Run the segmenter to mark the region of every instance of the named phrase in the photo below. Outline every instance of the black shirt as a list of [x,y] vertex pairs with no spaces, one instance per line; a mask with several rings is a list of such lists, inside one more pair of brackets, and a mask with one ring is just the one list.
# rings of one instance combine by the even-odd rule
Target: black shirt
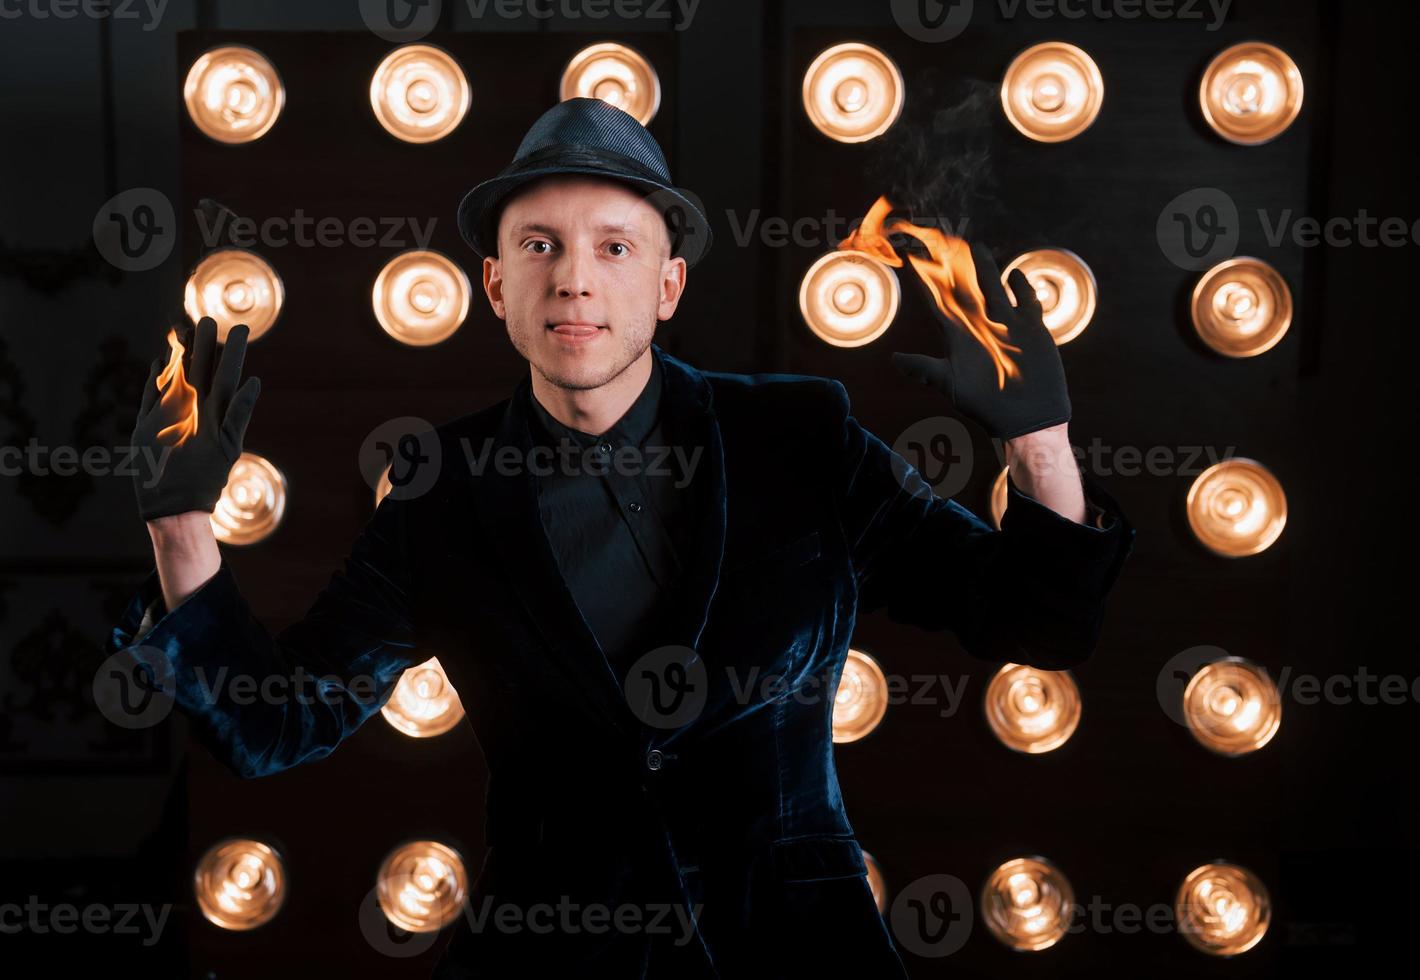
[[659,645],[657,634],[681,571],[686,544],[686,517],[689,494],[682,455],[671,450],[674,441],[660,411],[664,372],[654,355],[647,385],[621,418],[599,437],[563,425],[543,408],[529,387],[533,471],[542,521],[566,583],[606,656],[620,678],[638,657]]

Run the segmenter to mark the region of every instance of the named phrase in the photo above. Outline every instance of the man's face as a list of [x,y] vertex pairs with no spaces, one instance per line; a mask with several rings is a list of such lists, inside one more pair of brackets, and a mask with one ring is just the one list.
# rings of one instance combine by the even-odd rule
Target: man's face
[[606,178],[571,175],[543,178],[522,188],[502,210],[498,230],[499,258],[484,258],[484,286],[495,314],[505,321],[513,346],[552,384],[569,389],[598,388],[616,377],[650,348],[657,321],[671,318],[685,284],[685,259],[669,257],[669,234],[662,215],[636,189]]

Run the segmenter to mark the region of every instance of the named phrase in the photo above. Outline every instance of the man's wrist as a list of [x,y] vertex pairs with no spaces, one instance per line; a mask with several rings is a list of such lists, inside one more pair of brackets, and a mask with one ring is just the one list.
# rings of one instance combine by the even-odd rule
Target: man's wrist
[[214,537],[211,527],[211,514],[205,511],[196,510],[152,519],[146,522],[150,537],[155,547],[169,553],[191,553],[200,549],[203,544]]
[[1025,470],[1042,475],[1059,470],[1077,473],[1078,467],[1068,438],[1068,422],[1034,431],[1005,441],[1006,462],[1008,466],[1016,466],[1018,471]]
[[1068,435],[1068,423],[1061,423],[1005,441],[1006,462],[1013,481],[1023,493],[1076,523],[1086,524],[1089,520],[1079,469]]

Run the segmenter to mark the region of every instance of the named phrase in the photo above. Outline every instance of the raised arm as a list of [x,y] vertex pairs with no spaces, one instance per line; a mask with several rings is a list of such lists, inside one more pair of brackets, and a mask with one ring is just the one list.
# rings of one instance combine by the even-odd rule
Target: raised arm
[[410,562],[405,521],[407,502],[386,498],[357,538],[341,570],[337,570],[301,620],[272,636],[255,617],[241,594],[233,569],[223,558],[212,577],[169,611],[155,566],[109,636],[108,652],[142,645],[146,657],[162,656],[171,667],[172,697],[189,718],[199,739],[236,774],[248,779],[271,774],[327,755],[384,705],[403,671],[420,660],[410,602]]
[[210,530],[210,517],[235,460],[260,386],[255,377],[238,389],[247,333],[245,325],[232,328],[215,370],[215,323],[206,317],[183,338],[181,374],[175,352],[155,360],[146,383],[132,439],[148,459],[161,458],[159,472],[137,474],[134,491],[154,544],[154,567],[106,641],[109,654],[131,647],[189,717],[200,740],[236,773],[247,778],[270,774],[328,754],[384,704],[404,669],[416,662],[407,502],[386,497],[355,542],[342,570],[336,572],[303,619],[273,637],[253,615]]
[[987,661],[1024,663],[1044,669],[1064,669],[1088,659],[1097,642],[1107,596],[1135,535],[1114,500],[1086,479],[1090,525],[1073,522],[1023,493],[1009,477],[1008,503],[999,532],[952,499],[937,497],[918,471],[849,413],[848,397],[842,385],[834,382],[843,437],[836,487],[840,518],[858,577],[860,611],[884,608],[891,619],[930,630],[952,630],[970,655]]

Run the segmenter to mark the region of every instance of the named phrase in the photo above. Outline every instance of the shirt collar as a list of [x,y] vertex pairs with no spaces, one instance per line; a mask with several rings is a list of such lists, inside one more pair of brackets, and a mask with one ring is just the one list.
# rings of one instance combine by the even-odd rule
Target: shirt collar
[[663,379],[663,370],[657,357],[653,356],[651,374],[641,392],[624,414],[607,432],[599,436],[583,432],[565,425],[549,414],[533,394],[531,384],[527,388],[527,399],[530,404],[531,416],[539,424],[531,430],[535,439],[540,426],[542,436],[549,440],[569,439],[582,446],[589,446],[603,439],[610,441],[616,446],[640,446],[652,431],[660,414]]

